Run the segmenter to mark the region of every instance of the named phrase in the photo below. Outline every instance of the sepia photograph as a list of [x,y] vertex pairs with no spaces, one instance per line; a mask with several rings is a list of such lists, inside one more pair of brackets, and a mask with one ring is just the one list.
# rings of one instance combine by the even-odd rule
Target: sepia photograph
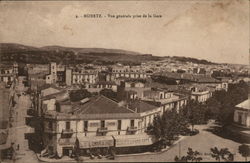
[[250,0],[88,0],[70,1],[62,0],[34,1],[16,1],[0,0],[0,163],[73,163],[96,162],[250,162],[250,5]]

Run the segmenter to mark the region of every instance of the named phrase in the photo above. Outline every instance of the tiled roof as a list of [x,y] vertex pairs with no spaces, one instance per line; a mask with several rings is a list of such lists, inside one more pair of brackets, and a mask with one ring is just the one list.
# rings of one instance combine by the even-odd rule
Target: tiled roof
[[129,103],[129,108],[132,110],[137,111],[135,112],[140,113],[152,110],[157,108],[156,106],[152,105],[140,100],[135,100]]
[[133,111],[128,109],[127,108],[123,106],[118,106],[120,105],[116,102],[104,96],[100,95],[101,96],[94,97],[84,104],[76,105],[73,108],[74,115],[75,114],[99,114],[116,113],[133,113]]
[[68,95],[67,90],[63,90],[61,91],[56,93],[50,94],[46,96],[44,96],[43,95],[42,100],[46,100],[54,98],[59,98],[59,100],[64,100],[69,98],[69,93]]
[[45,84],[43,85],[39,87],[38,86],[38,90],[44,90],[49,88],[53,88],[58,90],[62,90],[63,88],[58,87],[52,84]]
[[195,82],[207,83],[220,82],[220,81],[215,79],[208,75],[191,74],[185,73],[181,73],[165,72],[162,72],[154,74],[156,75],[163,76],[165,77],[174,79],[179,80],[189,80]]

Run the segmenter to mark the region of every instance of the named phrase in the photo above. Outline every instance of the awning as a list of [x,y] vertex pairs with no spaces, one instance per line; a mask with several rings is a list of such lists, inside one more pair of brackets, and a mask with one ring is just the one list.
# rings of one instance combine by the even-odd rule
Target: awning
[[112,136],[101,136],[87,137],[81,136],[83,137],[78,137],[79,143],[79,148],[90,148],[103,147],[107,147],[114,146],[114,140]]
[[139,134],[135,135],[119,135],[113,136],[115,140],[115,147],[122,147],[137,146],[141,146],[150,145],[154,143],[155,141],[154,137],[149,135],[143,134]]

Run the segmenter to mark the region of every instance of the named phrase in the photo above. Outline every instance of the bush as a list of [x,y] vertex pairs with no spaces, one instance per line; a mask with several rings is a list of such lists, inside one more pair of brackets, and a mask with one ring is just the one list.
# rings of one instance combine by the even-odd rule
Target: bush
[[192,131],[190,131],[189,135],[190,133],[190,137],[191,136],[197,135],[199,132],[199,130],[195,129]]

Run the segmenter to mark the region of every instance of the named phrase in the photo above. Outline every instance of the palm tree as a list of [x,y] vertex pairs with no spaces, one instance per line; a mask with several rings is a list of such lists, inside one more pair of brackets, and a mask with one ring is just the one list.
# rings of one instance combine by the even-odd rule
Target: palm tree
[[233,161],[234,158],[232,153],[227,149],[229,148],[223,148],[219,150],[217,147],[212,148],[210,149],[211,151],[211,156],[217,160],[219,163],[221,160],[222,159],[226,161]]
[[187,156],[187,160],[192,160],[190,161],[194,162],[192,161],[199,162],[203,159],[200,157],[199,158],[200,152],[196,151],[195,150],[194,152],[192,148],[188,148]]
[[244,157],[245,157],[245,161],[247,162],[247,157],[249,157],[250,155],[250,147],[248,145],[244,144],[240,145],[238,149],[240,154]]
[[192,148],[188,148],[187,155],[185,156],[180,157],[180,158],[177,156],[175,156],[175,162],[189,162],[187,161],[196,162],[200,162],[202,159],[203,158],[198,155],[202,155],[199,153],[201,152],[195,151],[194,152]]

